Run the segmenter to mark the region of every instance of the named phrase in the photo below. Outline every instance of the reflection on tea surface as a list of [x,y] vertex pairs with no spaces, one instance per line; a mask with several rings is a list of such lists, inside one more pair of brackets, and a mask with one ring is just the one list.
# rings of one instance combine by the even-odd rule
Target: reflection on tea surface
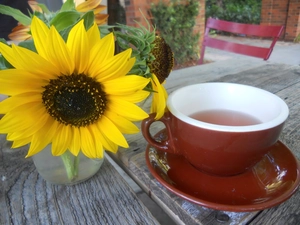
[[223,110],[219,109],[221,110],[213,110],[201,111],[190,115],[189,117],[203,122],[220,125],[231,126],[242,126],[255,125],[261,123],[258,119],[248,114],[236,111],[228,110]]

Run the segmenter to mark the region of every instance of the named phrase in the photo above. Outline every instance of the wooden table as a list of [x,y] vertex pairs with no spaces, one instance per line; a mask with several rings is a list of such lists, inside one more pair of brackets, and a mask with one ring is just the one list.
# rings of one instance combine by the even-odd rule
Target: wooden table
[[[154,201],[178,224],[252,224],[275,225],[300,224],[300,193],[299,189],[290,199],[280,205],[263,211],[238,213],[234,212],[226,212],[205,208],[187,201],[177,196],[168,190],[155,179],[150,173],[145,161],[145,151],[147,144],[142,134],[129,136],[130,149],[120,149],[116,155],[110,154],[114,159],[122,168],[128,172],[131,176]],[[299,160],[300,158],[300,67],[281,64],[273,64],[259,60],[253,60],[233,59],[233,61],[221,61],[191,68],[174,71],[167,80],[166,88],[169,94],[180,87],[191,84],[212,81],[240,83],[258,87],[274,93],[282,98],[288,104],[290,111],[290,115],[286,123],[280,139],[283,143],[287,145]],[[163,128],[157,125],[157,131]]]
[[31,158],[25,159],[27,147],[15,149],[10,149],[11,143],[7,142],[4,135],[0,135],[0,225],[76,225],[91,225],[106,224],[113,225],[124,224],[128,225],[143,224],[159,224],[156,220],[131,189],[125,181],[106,158],[98,173],[90,179],[85,182],[72,186],[56,185],[52,185],[46,182],[37,172]]

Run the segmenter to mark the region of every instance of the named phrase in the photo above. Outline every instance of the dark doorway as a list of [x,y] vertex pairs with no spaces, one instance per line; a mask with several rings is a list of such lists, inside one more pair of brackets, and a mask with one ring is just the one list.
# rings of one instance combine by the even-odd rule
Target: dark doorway
[[109,17],[108,20],[108,24],[111,25],[115,25],[116,23],[125,24],[126,24],[126,19],[124,6],[121,5],[120,0],[108,0],[107,2],[108,6],[107,8]]

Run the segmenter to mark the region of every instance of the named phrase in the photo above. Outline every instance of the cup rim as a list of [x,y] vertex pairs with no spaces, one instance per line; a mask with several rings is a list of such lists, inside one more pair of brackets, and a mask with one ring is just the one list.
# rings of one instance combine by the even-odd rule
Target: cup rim
[[[274,94],[268,91],[252,86],[241,84],[222,82],[207,82],[205,83],[201,83],[190,85],[185,86],[180,88],[176,90],[170,94],[167,100],[167,105],[168,109],[174,116],[180,120],[189,124],[195,126],[210,130],[229,132],[250,132],[264,130],[272,128],[280,125],[284,123],[288,117],[289,113],[289,109],[287,105],[281,98]],[[236,86],[254,89],[254,90],[270,96],[275,99],[277,99],[278,103],[282,109],[279,115],[273,119],[267,122],[264,122],[259,124],[243,126],[234,126],[220,125],[209,123],[203,122],[192,118],[184,114],[178,110],[172,105],[172,101],[174,101],[174,96],[179,92],[192,87],[197,86],[201,87],[202,86],[207,86],[210,85],[232,86]]]

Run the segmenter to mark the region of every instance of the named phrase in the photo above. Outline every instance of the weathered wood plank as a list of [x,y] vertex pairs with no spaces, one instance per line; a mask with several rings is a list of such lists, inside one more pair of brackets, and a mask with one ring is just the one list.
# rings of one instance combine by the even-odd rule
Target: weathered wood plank
[[[256,216],[256,212],[248,213],[239,213],[218,211],[199,206],[184,200],[176,195],[172,193],[162,186],[150,173],[146,165],[145,160],[145,151],[147,144],[145,140],[141,136],[135,139],[135,145],[144,146],[144,149],[141,148],[139,154],[131,154],[131,156],[128,160],[128,165],[124,166],[125,165],[119,162],[119,166],[120,164],[142,188],[159,206],[163,208],[168,215],[178,224],[207,224],[207,220],[211,224],[220,224],[220,221],[218,221],[219,216],[224,215],[228,216],[228,220],[221,223],[224,224],[245,224],[254,217]],[[110,154],[118,163],[118,158],[124,158],[124,150],[128,153],[128,149],[119,149],[121,150],[116,155]]]
[[261,212],[252,222],[252,224],[257,225],[296,225],[300,224],[300,207],[299,203],[300,199],[300,191],[298,191],[289,199],[285,202],[280,205]]
[[234,74],[230,74],[222,77],[223,78],[212,80],[219,82],[227,82],[243,84],[254,86],[271,92],[275,93],[292,85],[300,81],[300,67],[283,64],[265,64],[265,65],[243,71],[239,73]]
[[[297,83],[300,82],[300,68],[291,65],[277,64],[259,63],[254,65],[238,59],[234,68],[231,64],[225,61],[214,64],[209,64],[199,67],[190,68],[189,75],[187,77],[184,70],[174,71],[168,79],[166,86],[169,93],[180,87],[196,83],[213,81],[216,82],[228,82],[245,84],[255,86],[277,94],[287,101],[291,111],[290,118],[280,139],[287,144],[294,152],[297,156],[299,147],[299,129],[300,123],[298,118],[300,110],[292,106],[299,103],[299,88]],[[122,149],[115,155],[111,155],[132,177],[149,195],[153,199],[179,224],[220,224],[218,220],[219,216],[225,214],[230,219],[222,224],[247,224],[260,214],[262,215],[271,210],[266,210],[262,212],[243,213],[223,212],[204,208],[188,202],[173,194],[162,186],[158,181],[153,178],[145,164],[145,151],[147,144],[140,132],[139,134],[128,137],[130,145],[130,149]],[[159,125],[154,125],[154,134],[164,126]],[[298,192],[290,201],[299,201]],[[147,102],[144,107],[149,107]],[[268,216],[272,217],[272,212]],[[294,84],[294,87],[290,89]]]
[[289,116],[285,124],[285,126],[280,138],[293,152],[297,157],[299,160],[300,158],[300,82],[299,82],[294,85],[282,90],[281,91],[276,93],[278,96],[285,100],[289,108]]
[[0,175],[1,179],[0,186],[0,225],[20,224],[23,225],[41,224],[45,225],[50,224],[73,225],[80,224],[84,225],[105,224],[126,224],[130,225],[137,224],[159,224],[111,164],[105,159],[100,171],[93,177],[85,182],[71,186],[57,185],[52,185],[43,180],[37,172],[31,159],[25,159],[26,147],[10,150],[10,143],[6,142],[4,135],[0,135]]
[[172,72],[168,78],[165,86],[169,93],[181,87],[192,84],[211,81],[220,78],[229,74],[233,74],[238,73],[244,71],[248,69],[259,67],[268,63],[262,60],[256,60],[251,58],[246,60],[244,59],[235,59],[232,61],[221,61],[214,63],[205,64],[200,66],[196,66],[178,70]]
[[[286,123],[280,139],[291,149],[298,159],[300,159],[300,81],[298,83],[280,91],[275,94],[286,100],[284,101],[289,105],[290,115]],[[289,200],[278,206],[267,210],[264,210],[258,217],[253,220],[253,224],[262,225],[266,224],[279,225],[293,225],[300,224],[300,189],[289,199]]]

